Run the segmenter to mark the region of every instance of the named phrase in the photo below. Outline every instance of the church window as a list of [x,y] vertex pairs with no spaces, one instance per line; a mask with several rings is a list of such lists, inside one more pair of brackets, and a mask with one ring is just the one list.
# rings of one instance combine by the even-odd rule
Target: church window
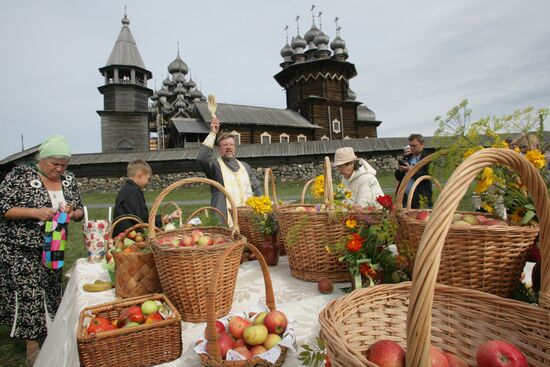
[[325,135],[323,135],[320,140],[323,141],[328,141],[329,139],[330,138]]
[[280,141],[282,143],[288,143],[289,141],[289,135],[285,133],[283,133],[279,135]]
[[340,133],[341,131],[341,124],[339,120],[338,119],[334,119],[332,122],[332,131],[335,133]]
[[343,139],[346,140],[350,140],[351,138],[350,137],[346,135]]
[[306,142],[307,140],[307,139],[306,135],[302,134],[301,134],[297,136],[297,141],[300,142]]
[[271,135],[269,133],[265,132],[264,131],[261,135],[261,144],[270,144],[271,142]]
[[241,145],[241,134],[235,130],[234,130],[230,132],[234,136],[235,140],[235,144],[237,145]]

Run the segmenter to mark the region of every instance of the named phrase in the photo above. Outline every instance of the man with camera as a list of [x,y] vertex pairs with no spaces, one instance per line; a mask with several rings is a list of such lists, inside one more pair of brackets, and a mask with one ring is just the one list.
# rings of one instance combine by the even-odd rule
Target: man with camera
[[[422,134],[411,134],[408,139],[411,153],[404,156],[403,159],[398,161],[398,167],[395,173],[395,178],[399,181],[398,188],[402,180],[408,171],[429,154],[424,151],[424,140]],[[416,209],[420,208],[420,198],[423,197],[429,209],[433,206],[432,199],[432,183],[428,180],[424,180],[417,186],[413,196],[411,208]],[[429,163],[417,171],[408,183],[405,189],[405,194],[403,200],[403,206],[406,205],[409,193],[415,180],[420,177],[429,174]]]

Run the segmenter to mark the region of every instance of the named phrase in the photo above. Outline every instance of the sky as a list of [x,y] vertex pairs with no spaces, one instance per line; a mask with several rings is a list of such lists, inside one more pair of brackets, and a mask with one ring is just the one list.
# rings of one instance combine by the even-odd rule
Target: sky
[[74,153],[101,152],[100,118],[96,111],[102,109],[104,99],[97,89],[104,82],[97,68],[105,65],[119,33],[125,5],[131,30],[146,67],[154,74],[148,86],[160,88],[167,75],[167,66],[176,57],[178,41],[181,55],[204,94],[214,94],[219,102],[280,108],[285,108],[285,93],[272,77],[281,70],[279,53],[285,42],[285,25],[289,25],[289,38],[297,34],[297,15],[301,36],[305,34],[312,24],[311,6],[315,4],[315,21],[319,27],[318,11],[322,12],[321,27],[331,40],[335,37],[335,16],[340,18],[341,36],[347,43],[349,62],[354,63],[359,75],[349,81],[359,100],[370,108],[382,122],[378,130],[379,137],[407,136],[413,132],[431,136],[436,128],[434,117],[444,114],[464,99],[468,99],[473,119],[510,114],[517,109],[529,106],[550,108],[550,1],[546,0],[320,0],[314,1],[292,0],[211,0],[205,1],[87,0],[0,0],[0,66],[4,84],[0,92],[0,122],[1,130],[0,159],[21,150],[22,142],[25,149],[40,143],[54,133],[68,137]]

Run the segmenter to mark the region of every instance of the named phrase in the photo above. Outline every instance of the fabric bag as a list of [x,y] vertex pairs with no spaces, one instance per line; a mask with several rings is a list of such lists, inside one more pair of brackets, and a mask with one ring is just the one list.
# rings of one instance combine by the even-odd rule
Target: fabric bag
[[87,258],[90,263],[95,263],[100,262],[105,256],[108,248],[107,244],[109,239],[108,236],[111,223],[111,206],[109,209],[108,219],[89,220],[87,208],[84,207],[83,233],[85,246],[87,250]]
[[42,261],[44,266],[50,269],[60,269],[64,264],[64,254],[67,238],[67,231],[70,220],[70,216],[65,212],[58,211],[50,221],[45,222],[45,233],[42,256]]

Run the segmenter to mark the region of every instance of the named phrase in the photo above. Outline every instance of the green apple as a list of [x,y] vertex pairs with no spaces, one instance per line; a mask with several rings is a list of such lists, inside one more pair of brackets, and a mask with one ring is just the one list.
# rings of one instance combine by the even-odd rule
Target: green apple
[[151,300],[144,302],[141,306],[141,310],[144,315],[148,315],[156,312],[159,310],[157,305],[155,301]]
[[246,343],[251,346],[263,344],[268,336],[268,328],[264,325],[254,325],[250,326],[244,330],[243,337]]
[[253,324],[256,325],[263,324],[265,318],[268,313],[269,312],[264,311],[264,312],[259,313],[254,320]]
[[137,326],[140,326],[141,324],[137,322],[133,322],[133,321],[128,323],[123,327],[125,328]]

